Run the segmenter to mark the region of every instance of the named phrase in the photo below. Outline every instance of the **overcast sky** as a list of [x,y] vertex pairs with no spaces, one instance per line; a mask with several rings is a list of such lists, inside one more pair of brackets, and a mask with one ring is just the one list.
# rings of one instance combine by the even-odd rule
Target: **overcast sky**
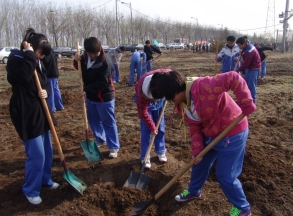
[[[271,2],[269,12],[268,24],[273,24],[274,11],[273,4],[275,1],[275,30],[282,31],[282,24],[279,23],[279,14],[283,11],[285,11],[286,0],[246,0],[242,1],[228,0],[171,0],[131,0],[124,2],[131,3],[133,11],[133,17],[137,14],[144,15],[147,17],[155,19],[159,17],[162,18],[169,18],[174,21],[191,22],[196,23],[196,19],[192,19],[191,17],[197,18],[199,24],[213,26],[217,28],[225,27],[239,31],[243,34],[263,33],[265,29],[267,19],[268,3]],[[39,0],[47,3],[52,2],[61,7],[66,1],[72,7],[77,9],[81,4],[84,5],[88,4],[92,8],[97,8],[97,9],[105,7],[113,11],[115,16],[115,4],[116,0]],[[130,9],[121,3],[122,0],[118,2],[118,9],[120,13],[130,15]],[[291,30],[293,27],[293,16],[289,21]],[[289,10],[293,9],[293,1],[289,6]]]

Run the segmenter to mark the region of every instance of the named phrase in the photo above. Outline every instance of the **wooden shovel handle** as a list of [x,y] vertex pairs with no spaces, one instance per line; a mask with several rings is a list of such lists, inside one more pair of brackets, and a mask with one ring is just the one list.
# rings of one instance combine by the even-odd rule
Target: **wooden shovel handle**
[[[194,158],[201,158],[211,149],[226,135],[246,116],[243,114],[242,114],[239,116],[221,133],[206,147]],[[194,161],[193,159],[184,167],[178,172],[176,176],[172,179],[155,195],[154,199],[156,200],[170,188],[180,177],[194,165]]]
[[[84,97],[81,97],[82,104],[83,110],[84,122],[84,126],[86,133],[86,140],[90,139],[89,138],[88,135],[89,134],[88,131],[89,130],[88,126],[87,113],[85,104],[85,100]],[[81,61],[79,60],[76,62],[78,63],[79,79],[79,80],[81,91],[82,92],[84,91],[82,79],[82,78]],[[79,42],[76,42],[77,52],[80,56],[79,43]]]
[[[217,58],[219,50],[219,41],[217,38],[216,43],[216,50],[215,55],[216,53],[216,58]],[[215,64],[215,75],[217,75],[218,71],[217,69],[217,65],[218,61],[216,59]]]
[[[50,130],[55,141],[57,145],[58,154],[59,154],[61,161],[65,169],[67,169],[66,164],[64,159],[65,159],[64,155],[62,151],[60,143],[56,132],[55,127],[53,123],[52,118],[45,99],[40,97],[42,105],[45,112],[46,117],[48,121],[50,128]],[[42,90],[42,89],[38,76],[36,69],[34,72],[34,77],[38,92]]]
[[[149,155],[153,144],[155,139],[155,135],[153,133],[151,136],[151,140],[148,147],[147,151],[144,158],[144,162],[146,165],[147,158],[148,160],[148,155]],[[163,106],[163,107],[160,114],[156,124],[156,128],[157,130],[159,126],[163,115],[164,113],[165,108],[167,103],[167,100],[165,100]]]

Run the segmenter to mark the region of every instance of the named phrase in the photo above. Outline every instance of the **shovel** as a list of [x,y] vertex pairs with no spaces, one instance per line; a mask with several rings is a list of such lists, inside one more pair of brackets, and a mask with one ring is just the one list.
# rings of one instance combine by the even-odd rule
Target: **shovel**
[[[216,43],[216,53],[215,51],[216,55],[216,58],[217,58],[217,57],[219,50],[219,41],[217,38]],[[217,67],[217,61],[218,63],[217,59],[216,60],[215,63],[215,74],[216,76],[218,72]]]
[[[50,130],[57,145],[57,149],[64,169],[64,174],[63,176],[70,185],[78,192],[82,195],[83,195],[83,191],[86,189],[86,185],[73,174],[67,167],[64,155],[62,151],[60,143],[50,114],[47,104],[44,98],[41,98],[42,105],[44,109],[46,117],[48,121],[50,128]],[[35,69],[34,76],[34,77],[38,91],[41,91],[42,89],[36,70]]]
[[[91,140],[89,140],[89,131],[87,117],[85,102],[83,97],[80,99],[82,100],[83,110],[84,121],[85,135],[86,140],[85,141],[81,141],[81,146],[84,152],[86,159],[87,157],[88,162],[95,162],[100,161],[103,159],[101,154],[97,147],[95,142]],[[81,63],[79,59],[78,64],[78,70],[80,75],[80,79],[79,80],[81,88],[81,92],[83,92],[82,74],[81,69]],[[77,53],[79,54],[79,43],[78,41],[76,45],[77,49]]]
[[[155,137],[156,136],[152,134],[151,136],[151,140],[148,147],[147,151],[145,155],[143,164],[142,165],[140,173],[137,173],[133,171],[130,174],[127,180],[124,185],[124,187],[127,187],[136,189],[145,190],[148,183],[150,179],[150,176],[143,174],[143,172],[145,168],[146,162],[150,153],[150,151],[154,142]],[[163,108],[159,116],[158,120],[156,124],[156,128],[158,128],[160,124],[162,116],[163,116],[167,102],[165,99],[164,103]]]
[[[194,159],[192,159],[183,169],[179,171],[176,176],[167,183],[150,201],[146,201],[140,202],[135,203],[135,207],[131,210],[130,216],[140,215],[144,213],[150,205],[154,203],[157,199],[167,191],[180,177],[194,165]],[[206,147],[194,158],[201,158],[211,149],[227,134],[246,116],[242,114],[234,120],[225,130],[221,133]]]

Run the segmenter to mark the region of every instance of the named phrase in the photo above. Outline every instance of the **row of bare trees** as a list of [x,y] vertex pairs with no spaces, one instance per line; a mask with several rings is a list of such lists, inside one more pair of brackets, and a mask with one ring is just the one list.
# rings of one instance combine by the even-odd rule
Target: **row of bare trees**
[[[218,29],[214,27],[197,25],[191,22],[181,22],[158,18],[151,20],[140,14],[133,16],[132,23],[129,14],[119,14],[119,42],[117,38],[116,19],[115,12],[105,8],[90,9],[85,6],[81,6],[75,9],[69,5],[58,6],[51,3],[41,3],[36,0],[0,0],[0,46],[19,46],[22,40],[26,28],[33,27],[37,32],[45,34],[49,39],[53,45],[74,46],[76,41],[82,43],[85,38],[92,36],[98,37],[104,43],[114,47],[118,43],[143,43],[148,39],[156,39],[160,42],[167,43],[173,42],[174,38],[186,38],[191,42],[198,40],[202,40],[209,41],[216,38],[224,40],[230,33],[239,36],[235,31],[230,32],[227,28],[223,29]],[[133,31],[133,39],[132,36],[132,29]]]

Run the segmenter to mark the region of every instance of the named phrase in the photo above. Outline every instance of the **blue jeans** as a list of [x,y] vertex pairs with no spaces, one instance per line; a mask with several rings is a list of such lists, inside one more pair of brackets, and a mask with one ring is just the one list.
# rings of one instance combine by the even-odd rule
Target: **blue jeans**
[[[160,123],[158,129],[158,133],[155,138],[154,142],[155,148],[154,152],[159,155],[163,154],[166,152],[165,143],[165,126],[164,115],[163,115]],[[140,122],[141,128],[141,152],[140,159],[144,159],[147,150],[150,143],[151,137],[151,132],[149,128],[147,126],[141,118]],[[148,108],[148,112],[152,120],[156,123],[163,108],[163,103],[165,99],[161,99],[160,101],[154,102],[149,104]],[[148,157],[150,157],[149,154]]]
[[261,71],[260,69],[261,78],[264,78],[266,74],[266,72],[267,60],[264,60],[261,65]]
[[53,181],[51,179],[51,170],[53,155],[53,151],[50,133],[50,131],[47,131],[42,134],[32,139],[23,142],[25,147],[25,151],[27,158],[25,164],[25,177],[24,184],[22,190],[25,195],[29,197],[35,197],[39,196],[42,186],[46,187],[50,187],[53,185]]
[[63,103],[62,100],[61,93],[59,89],[58,78],[48,78],[48,81],[50,85],[51,89],[48,95],[49,95],[48,99],[47,100],[48,106],[51,111],[54,112],[55,112],[57,108],[57,110],[61,110],[64,109]]
[[113,64],[114,68],[113,74],[112,78],[113,76],[113,81],[118,82],[116,81],[120,81],[120,76],[119,71],[118,64]]
[[[238,134],[228,137],[224,137],[216,146],[217,151],[213,148],[207,153],[203,157],[200,163],[193,165],[192,169],[190,182],[189,187],[189,192],[193,194],[199,193],[204,184],[208,177],[210,168],[211,168],[213,164],[217,159],[216,168],[216,173],[217,179],[225,195],[230,202],[236,207],[244,211],[250,210],[250,206],[247,200],[245,195],[241,184],[238,178],[242,171],[245,149],[247,139],[249,130],[248,127],[246,130]],[[209,139],[208,145],[213,139]]]
[[101,102],[90,101],[89,99],[86,99],[87,113],[88,121],[92,130],[94,135],[97,142],[101,143],[106,141],[108,147],[111,152],[118,152],[120,147],[120,145],[118,137],[118,131],[115,116],[115,99],[105,102],[101,103]]
[[259,71],[252,71],[248,70],[245,72],[245,76],[244,78],[246,82],[251,93],[252,99],[253,97],[253,102],[256,103],[256,99],[257,89],[256,89],[259,73]]
[[134,83],[135,69],[137,73],[137,81],[138,81],[141,75],[141,61],[133,61],[135,62],[131,62],[130,67],[129,83],[129,85],[133,85]]
[[148,72],[151,71],[152,67],[152,61],[150,60],[146,60],[145,66],[146,64],[145,68],[147,73]]

